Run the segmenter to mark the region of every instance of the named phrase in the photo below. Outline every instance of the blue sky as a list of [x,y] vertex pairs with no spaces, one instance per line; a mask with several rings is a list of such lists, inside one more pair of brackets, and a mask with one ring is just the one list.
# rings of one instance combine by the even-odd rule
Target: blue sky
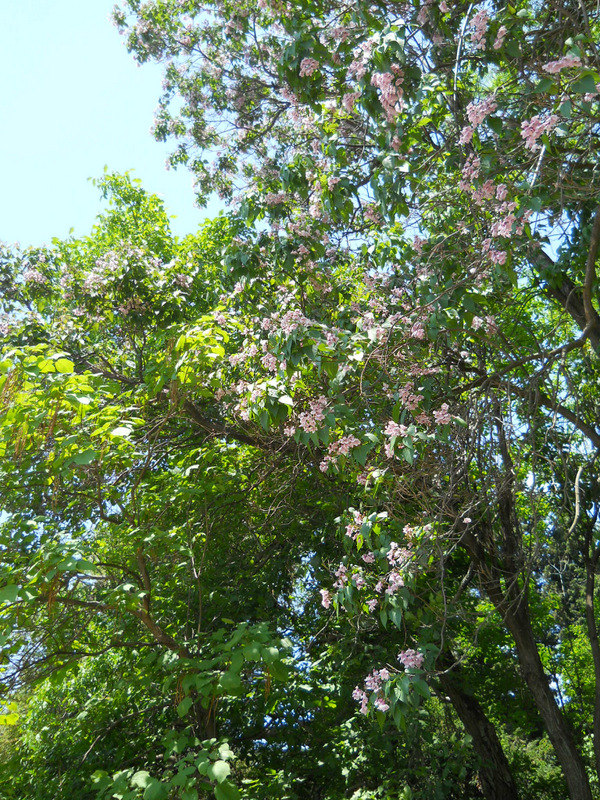
[[100,208],[98,192],[87,179],[101,176],[105,165],[112,171],[134,170],[133,175],[141,179],[145,188],[162,196],[170,214],[177,215],[171,226],[179,236],[193,230],[209,212],[195,209],[191,175],[185,170],[167,171],[164,163],[170,147],[156,142],[149,133],[161,86],[161,67],[150,63],[138,68],[109,18],[115,0],[0,0],[0,240],[35,246],[66,235],[72,227],[76,235],[88,233]]

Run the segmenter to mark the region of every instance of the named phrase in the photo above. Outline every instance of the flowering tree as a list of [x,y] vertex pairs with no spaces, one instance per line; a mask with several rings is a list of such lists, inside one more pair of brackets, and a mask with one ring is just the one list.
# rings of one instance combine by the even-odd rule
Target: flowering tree
[[[591,796],[579,748],[552,691],[532,626],[532,604],[548,589],[544,568],[561,573],[575,545],[587,610],[586,625],[596,677],[600,676],[594,610],[596,500],[592,466],[599,443],[595,394],[582,388],[596,377],[600,322],[594,303],[600,219],[596,203],[598,89],[597,12],[593,4],[468,3],[277,3],[264,1],[259,6],[240,4],[180,2],[127,3],[114,15],[139,60],[166,60],[165,91],[157,117],[156,136],[180,139],[174,162],[187,161],[196,173],[201,194],[215,184],[226,198],[238,191],[241,217],[266,220],[251,247],[247,242],[227,257],[250,298],[264,283],[277,284],[279,310],[263,313],[243,352],[246,376],[225,399],[243,417],[271,430],[281,425],[281,405],[291,407],[282,434],[326,452],[319,466],[327,474],[355,469],[370,510],[385,507],[404,533],[401,543],[369,540],[373,566],[337,569],[335,586],[337,605],[355,609],[354,594],[363,592],[369,611],[384,614],[403,588],[411,598],[425,563],[435,562],[443,604],[438,652],[445,653],[453,593],[482,592],[513,638],[522,673],[542,717],[573,798]],[[331,276],[345,262],[361,292],[350,298]],[[365,512],[354,510],[356,551],[366,547]],[[559,471],[548,463],[547,448],[564,454]],[[218,153],[209,168],[201,155],[210,147]],[[377,690],[373,702],[381,709],[389,704]],[[600,736],[595,735],[596,771],[600,765]],[[560,501],[547,498],[555,486],[562,486]],[[275,389],[284,399],[272,414]],[[600,706],[596,700],[595,727],[600,734]],[[458,586],[444,587],[452,573]]]
[[[254,511],[249,480],[247,520],[264,530],[300,526],[273,574],[290,591],[287,620],[239,601],[239,621],[271,622],[270,630],[245,628],[237,642],[264,647],[270,670],[285,650],[278,637],[294,629],[301,673],[320,661],[310,650],[327,625],[336,631],[328,650],[359,713],[405,730],[437,701],[451,703],[479,758],[478,791],[488,798],[530,796],[513,767],[503,725],[546,733],[565,782],[557,796],[589,800],[600,776],[600,647],[597,640],[595,582],[598,558],[598,352],[600,345],[596,265],[600,240],[598,197],[598,11],[591,3],[474,3],[198,2],[191,0],[128,1],[114,15],[137,59],[165,61],[165,85],[154,132],[179,139],[172,161],[192,167],[201,199],[214,189],[234,204],[229,221],[208,234],[211,255],[198,270],[196,239],[175,248],[161,225],[123,228],[117,213],[87,245],[71,243],[34,256],[7,255],[5,386],[45,375],[19,396],[19,428],[6,410],[6,452],[21,460],[8,466],[5,486],[20,487],[11,514],[48,506],[48,487],[73,492],[60,514],[61,526],[93,517],[105,525],[133,525],[135,547],[121,565],[138,575],[133,601],[87,599],[99,613],[125,611],[188,671],[202,674],[196,641],[163,629],[149,610],[147,549],[154,547],[136,509],[142,486],[149,493],[147,521],[161,514],[151,503],[197,462],[169,462],[173,434],[206,437],[217,462],[249,459],[248,471],[273,468],[273,478],[258,481],[272,504],[265,514]],[[31,407],[54,402],[58,421],[66,394],[98,398],[58,445],[34,455]],[[236,679],[196,684],[188,707],[204,708],[207,733],[215,697],[234,689],[223,720],[236,719]],[[215,782],[216,798],[235,796],[228,758],[215,757],[212,743],[202,750],[200,773]],[[360,673],[340,666],[351,642],[361,642],[374,659]],[[78,592],[89,592],[110,561],[92,552],[88,579],[76,578]],[[11,618],[25,601],[20,574],[5,589]],[[278,486],[300,506],[295,522],[279,516]],[[209,669],[240,676],[247,650],[235,670],[224,655]],[[100,778],[108,797],[133,777]],[[204,790],[168,775],[170,792]],[[61,279],[68,297],[49,291]],[[34,596],[51,606],[46,588]],[[187,517],[202,516],[196,502]]]

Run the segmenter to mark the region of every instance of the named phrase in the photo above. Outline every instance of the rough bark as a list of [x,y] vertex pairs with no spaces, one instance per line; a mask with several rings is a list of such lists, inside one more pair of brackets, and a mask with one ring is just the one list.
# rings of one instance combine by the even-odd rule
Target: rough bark
[[558,706],[549,685],[549,679],[544,670],[530,622],[527,603],[521,603],[516,613],[508,612],[505,615],[506,624],[515,641],[523,677],[533,697],[563,772],[567,784],[570,800],[593,800],[584,763],[576,746],[571,728]]
[[472,738],[473,747],[480,760],[480,766],[478,772],[482,792],[486,800],[518,800],[518,792],[510,768],[494,726],[487,717],[476,698],[466,693],[462,684],[460,669],[453,661],[450,653],[445,653],[438,661],[439,668],[443,670],[438,677],[444,692],[449,698],[466,731]]
[[599,551],[595,552],[593,556],[589,558],[589,547],[586,559],[586,620],[594,667],[595,682],[594,697],[593,732],[595,764],[597,774],[600,779],[600,646],[594,609],[595,577],[596,565]]

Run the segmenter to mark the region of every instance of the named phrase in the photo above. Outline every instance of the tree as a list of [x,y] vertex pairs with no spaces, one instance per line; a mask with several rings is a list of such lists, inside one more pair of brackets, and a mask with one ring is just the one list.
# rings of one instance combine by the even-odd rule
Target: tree
[[[600,654],[596,628],[598,384],[597,261],[600,231],[597,203],[598,13],[592,4],[474,4],[209,3],[129,0],[115,16],[138,60],[165,59],[167,79],[155,133],[181,139],[173,163],[188,162],[196,174],[201,198],[215,187],[227,198],[239,192],[237,211],[196,237],[174,245],[163,224],[138,219],[143,195],[118,178],[108,179],[122,203],[88,241],[59,244],[45,254],[7,255],[6,294],[12,315],[4,383],[15,396],[4,418],[12,552],[22,517],[21,558],[5,590],[6,619],[24,627],[22,639],[10,639],[15,653],[55,661],[91,612],[130,646],[140,628],[171,657],[182,686],[181,714],[195,713],[177,774],[149,768],[100,779],[100,791],[153,793],[202,791],[185,772],[194,758],[218,797],[236,796],[227,755],[217,759],[220,729],[229,733],[241,719],[251,745],[236,741],[241,755],[233,776],[250,791],[290,797],[304,779],[315,797],[354,791],[420,792],[411,766],[424,741],[419,713],[438,714],[449,703],[471,738],[478,761],[478,790],[467,759],[451,784],[436,783],[439,796],[527,797],[529,789],[515,768],[532,741],[539,762],[547,735],[565,781],[550,779],[542,791],[576,800],[592,798],[600,771]],[[349,715],[351,691],[363,714],[411,733],[394,751],[407,766],[402,778],[358,766],[324,783],[317,758],[332,690],[304,705],[302,686],[329,670],[340,714]],[[203,562],[188,537],[208,541],[212,514],[222,537]],[[70,579],[49,590],[46,567],[52,548]],[[66,554],[66,532],[78,529],[93,541],[87,552]],[[381,744],[374,729],[361,727],[362,765]],[[208,601],[211,623],[205,633],[186,628]],[[49,524],[49,485],[69,498]],[[293,749],[288,781],[271,734]],[[304,765],[290,723],[311,732]],[[181,595],[184,574],[197,581],[197,600]],[[65,414],[62,396],[92,398]],[[233,634],[216,626],[222,612],[238,626]],[[61,264],[71,298],[57,291]],[[232,590],[230,559],[245,589]],[[65,436],[55,444],[54,427],[60,418]],[[460,746],[446,756],[449,764],[463,758]],[[286,710],[274,724],[272,702]],[[62,603],[67,613],[53,618],[51,608]],[[267,674],[264,703],[256,688]],[[271,696],[270,676],[281,683]],[[203,662],[203,647],[217,654]]]

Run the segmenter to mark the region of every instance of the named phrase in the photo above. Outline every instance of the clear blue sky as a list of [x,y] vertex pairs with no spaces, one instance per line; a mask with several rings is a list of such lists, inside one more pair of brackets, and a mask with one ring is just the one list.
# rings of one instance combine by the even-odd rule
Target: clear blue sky
[[138,68],[109,18],[115,0],[0,0],[0,240],[28,245],[43,244],[55,236],[65,237],[73,226],[76,235],[88,233],[100,208],[98,192],[87,179],[101,176],[105,165],[112,171],[134,170],[133,175],[142,179],[145,188],[162,196],[170,214],[177,215],[171,227],[179,235],[193,230],[208,213],[216,213],[215,207],[207,211],[195,209],[191,177],[187,170],[167,171],[164,163],[170,147],[156,142],[149,133],[161,86],[161,68],[151,63]]

